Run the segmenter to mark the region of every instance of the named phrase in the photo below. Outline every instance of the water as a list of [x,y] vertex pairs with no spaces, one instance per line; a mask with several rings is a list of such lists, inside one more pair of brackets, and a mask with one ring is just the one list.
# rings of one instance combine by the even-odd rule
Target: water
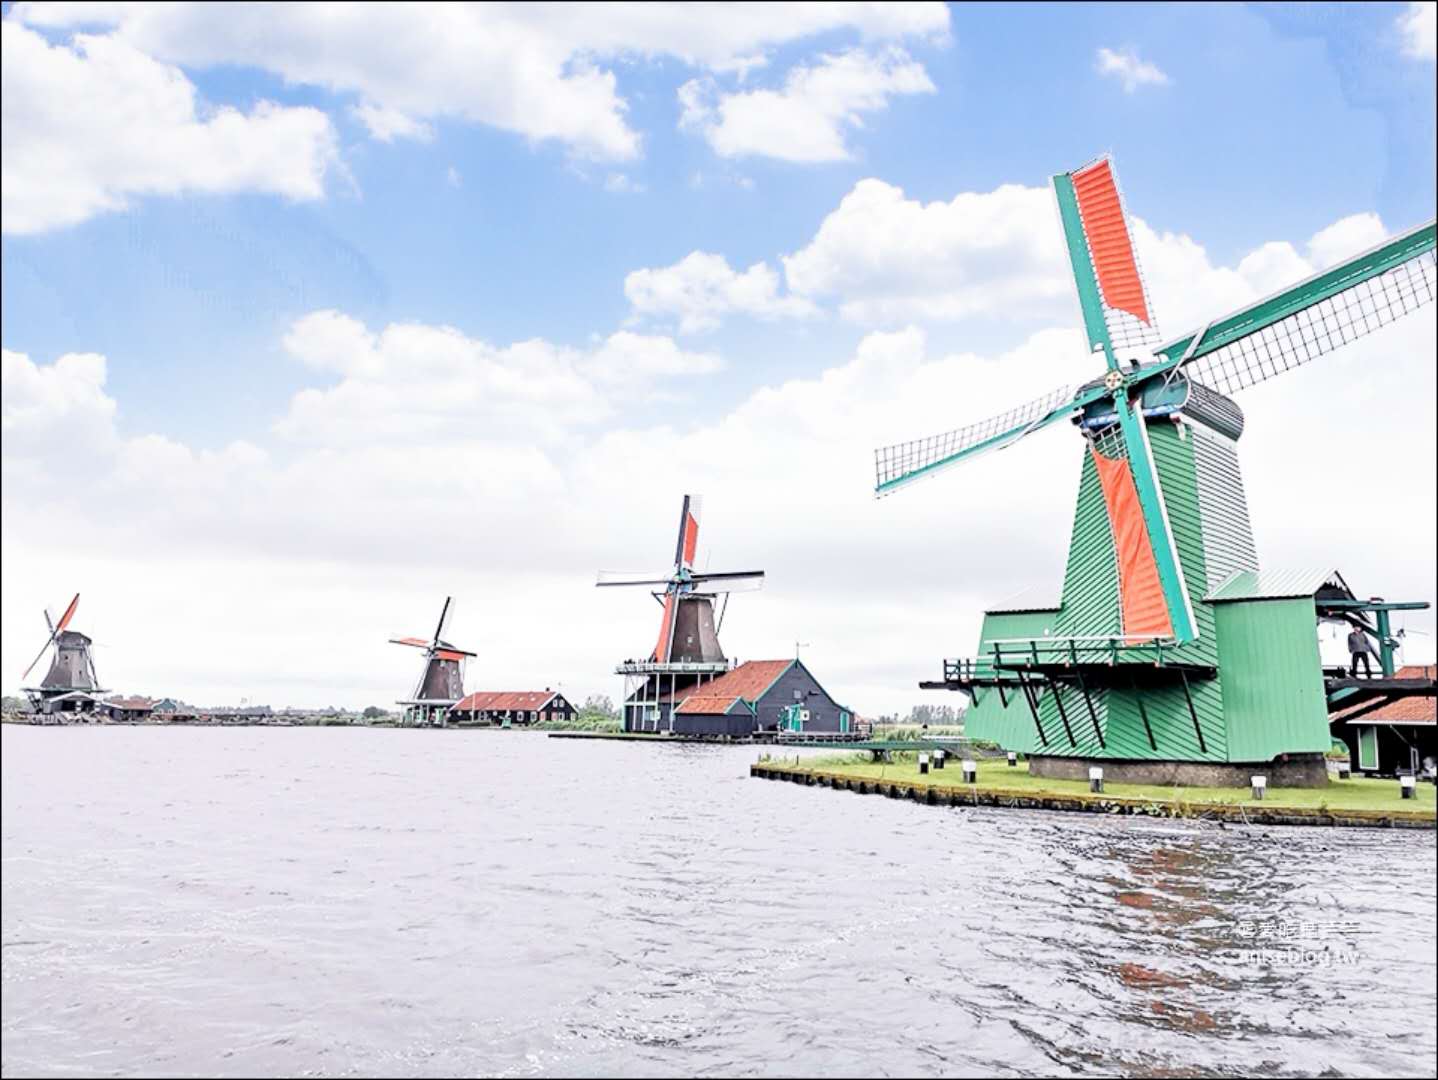
[[[748,779],[754,748],[668,747],[547,739],[537,733],[318,729],[33,729],[3,728],[3,1068],[5,1075],[307,1075],[1014,1074],[1433,1075],[1435,1068],[1435,834],[1213,826],[1043,813],[945,809]],[[1254,964],[1246,949],[1286,949],[1285,923],[1307,954]]]

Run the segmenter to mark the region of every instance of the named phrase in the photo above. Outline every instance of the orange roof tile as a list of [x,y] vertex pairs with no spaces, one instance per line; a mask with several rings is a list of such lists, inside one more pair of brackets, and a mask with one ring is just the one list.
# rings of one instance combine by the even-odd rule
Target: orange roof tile
[[452,711],[493,711],[540,710],[556,696],[557,692],[552,691],[530,692],[474,692],[464,697],[452,707]]
[[[1438,724],[1438,700],[1433,697],[1414,696],[1399,699],[1356,717],[1350,722],[1358,725],[1375,724]],[[1438,670],[1438,665],[1405,665],[1394,672],[1395,678],[1405,679],[1434,678]],[[1360,704],[1333,713],[1333,719],[1340,719],[1360,711],[1364,706]]]
[[725,713],[739,697],[750,702],[756,701],[789,667],[795,661],[789,660],[747,661],[713,681],[696,686],[678,707],[677,711],[683,713]]

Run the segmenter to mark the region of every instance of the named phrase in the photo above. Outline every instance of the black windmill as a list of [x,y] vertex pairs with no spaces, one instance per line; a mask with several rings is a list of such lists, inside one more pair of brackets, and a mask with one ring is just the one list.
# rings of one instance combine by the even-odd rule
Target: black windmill
[[454,646],[443,638],[452,607],[452,597],[447,597],[432,639],[413,637],[390,638],[390,642],[424,650],[424,663],[411,697],[396,703],[405,706],[405,722],[426,725],[442,725],[450,708],[464,696],[464,661],[476,653]]
[[48,609],[44,612],[49,635],[43,647],[22,675],[25,680],[49,651],[53,650],[50,667],[38,686],[22,688],[30,700],[35,712],[43,716],[53,716],[63,713],[90,713],[94,711],[103,690],[99,684],[91,652],[92,639],[84,634],[68,628],[78,606],[80,596],[77,592],[58,621],[52,621]]

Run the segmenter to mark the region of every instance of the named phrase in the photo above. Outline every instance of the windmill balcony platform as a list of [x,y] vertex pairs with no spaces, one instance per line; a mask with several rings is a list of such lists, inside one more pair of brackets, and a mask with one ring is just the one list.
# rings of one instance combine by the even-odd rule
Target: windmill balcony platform
[[701,674],[719,675],[728,672],[733,665],[729,660],[707,661],[657,661],[653,660],[639,661],[630,660],[618,664],[615,669],[615,674],[626,675],[642,675]]
[[990,642],[991,650],[983,657],[943,660],[943,680],[920,682],[921,689],[952,689],[967,692],[976,687],[1014,687],[1031,675],[1043,680],[1085,682],[1089,687],[1156,685],[1216,678],[1217,671],[1213,665],[1190,662],[1172,639],[1105,636],[1000,640]]

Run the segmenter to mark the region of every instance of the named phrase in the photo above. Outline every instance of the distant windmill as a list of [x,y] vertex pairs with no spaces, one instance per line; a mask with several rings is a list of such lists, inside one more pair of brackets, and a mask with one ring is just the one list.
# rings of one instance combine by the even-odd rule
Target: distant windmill
[[[647,660],[624,662],[616,671],[626,676],[624,712],[626,730],[658,729],[660,705],[677,691],[726,671],[730,666],[717,639],[729,593],[762,588],[764,571],[698,572],[694,570],[702,502],[701,495],[684,496],[672,571],[647,574],[627,574],[601,570],[597,583],[599,587],[643,586],[650,588],[663,609],[657,641]],[[716,621],[713,601],[721,595],[726,599]]]
[[466,658],[476,656],[474,652],[457,648],[443,638],[452,606],[452,598],[447,596],[433,637],[429,640],[415,637],[392,638],[389,642],[425,650],[424,663],[411,698],[396,703],[406,706],[405,720],[420,724],[444,724],[447,710],[464,696],[463,666]]
[[[1339,614],[1386,643],[1388,612],[1428,606],[1423,601],[1395,604],[1358,600],[1331,568],[1260,575],[1236,451],[1245,417],[1230,395],[1335,350],[1435,300],[1435,226],[1431,221],[1163,345],[1154,320],[1112,164],[1107,156],[1052,179],[1089,350],[1105,364],[1098,378],[1056,391],[986,421],[877,451],[877,494],[883,495],[987,451],[1004,448],[1050,425],[1071,421],[1086,443],[1062,600],[1041,606],[1012,604],[988,611],[976,660],[946,661],[944,681],[920,685],[970,693],[969,733],[1030,754],[1072,758],[1261,763],[1296,752],[1320,762],[1330,743],[1326,709],[1374,691],[1320,670],[1315,619]],[[1434,687],[1387,678],[1385,694],[1432,694]],[[1295,432],[1291,441],[1296,460],[1311,432]],[[965,502],[982,503],[984,491],[967,491]],[[1337,507],[1314,506],[1315,523]]]
[[46,643],[22,675],[22,680],[27,678],[46,653],[53,648],[54,654],[48,671],[38,687],[23,688],[36,712],[45,716],[63,712],[91,712],[96,707],[98,695],[104,692],[98,682],[91,652],[92,639],[80,632],[67,629],[76,611],[80,597],[77,592],[57,623],[52,621],[48,609],[44,612],[49,634]]

